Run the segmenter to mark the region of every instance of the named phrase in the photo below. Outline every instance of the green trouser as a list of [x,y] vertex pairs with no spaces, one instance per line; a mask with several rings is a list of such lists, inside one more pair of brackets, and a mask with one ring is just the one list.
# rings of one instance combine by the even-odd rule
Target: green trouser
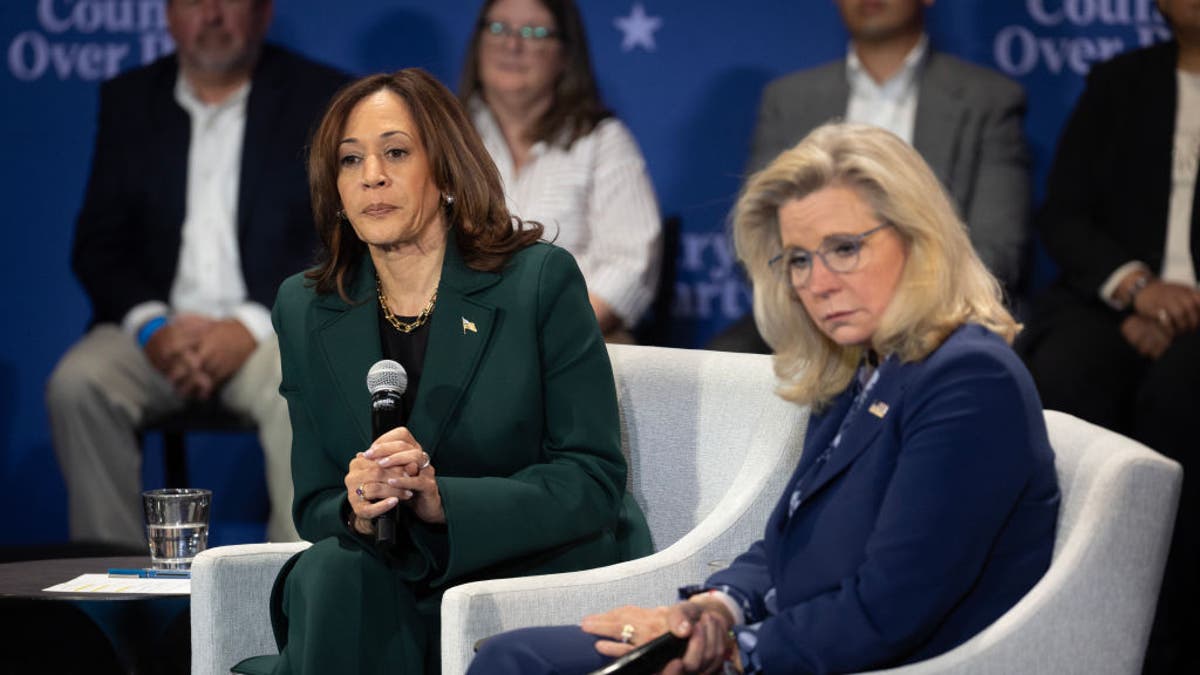
[[278,640],[284,640],[280,654],[248,658],[235,666],[233,671],[250,675],[282,674],[297,675],[339,673],[419,675],[440,673],[440,592],[423,591],[421,596],[378,556],[338,538],[328,538],[315,544],[288,563],[294,565],[278,583],[272,599],[272,622]]

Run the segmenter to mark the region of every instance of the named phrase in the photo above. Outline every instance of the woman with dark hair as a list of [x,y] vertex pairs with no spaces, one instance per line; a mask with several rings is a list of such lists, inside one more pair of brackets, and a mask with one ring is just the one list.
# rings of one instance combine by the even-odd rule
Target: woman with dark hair
[[[318,267],[283,282],[272,315],[281,346],[283,385],[293,427],[294,516],[299,534],[314,545],[285,564],[275,584],[270,612],[281,654],[247,659],[234,669],[245,673],[438,672],[439,602],[445,587],[468,580],[570,570],[607,564],[648,552],[650,536],[638,509],[626,493],[612,371],[579,271],[569,253],[539,240],[543,228],[509,216],[496,169],[454,95],[424,71],[411,69],[352,82],[336,96],[314,137],[309,160],[312,202],[322,246]],[[372,439],[371,398],[363,380],[373,364],[386,357],[403,365],[409,382],[400,400],[405,424]],[[393,513],[397,523],[393,539],[379,538],[379,517]]]
[[582,20],[573,0],[487,0],[481,9],[465,61],[461,84],[462,100],[502,176],[510,210],[548,225],[554,241],[575,255],[587,283],[591,304],[607,340],[630,341],[630,332],[654,296],[661,248],[659,212],[642,156],[631,133],[601,102],[591,65]]

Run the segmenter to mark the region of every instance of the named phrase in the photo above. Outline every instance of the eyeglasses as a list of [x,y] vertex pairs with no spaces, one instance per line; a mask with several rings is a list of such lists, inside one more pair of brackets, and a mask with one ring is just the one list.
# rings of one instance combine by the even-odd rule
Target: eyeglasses
[[534,26],[530,25],[520,26],[513,26],[500,21],[481,21],[480,28],[484,35],[499,40],[511,36],[516,36],[527,42],[535,44],[540,44],[550,39],[557,38],[560,34],[558,30],[544,26]]
[[805,288],[811,278],[814,254],[834,273],[843,274],[854,271],[859,264],[861,251],[867,237],[891,225],[889,221],[857,235],[832,235],[823,240],[817,251],[810,251],[800,248],[789,248],[772,258],[768,263],[770,268],[781,273],[786,272],[793,287],[799,289]]

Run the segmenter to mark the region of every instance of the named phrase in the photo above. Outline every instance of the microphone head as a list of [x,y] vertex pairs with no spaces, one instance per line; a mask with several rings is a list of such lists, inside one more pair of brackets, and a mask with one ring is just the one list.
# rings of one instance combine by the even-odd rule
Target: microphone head
[[366,380],[368,390],[372,395],[384,391],[390,391],[401,395],[405,392],[408,382],[407,374],[403,366],[394,360],[384,359],[375,363],[369,370]]

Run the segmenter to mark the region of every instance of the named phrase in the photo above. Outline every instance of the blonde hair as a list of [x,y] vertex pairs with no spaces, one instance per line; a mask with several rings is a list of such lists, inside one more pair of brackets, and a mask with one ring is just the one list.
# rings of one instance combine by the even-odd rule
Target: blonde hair
[[782,251],[777,211],[783,204],[835,185],[853,189],[873,210],[879,221],[891,223],[907,247],[907,261],[898,285],[870,344],[882,358],[893,354],[906,363],[926,357],[963,323],[978,323],[1011,343],[1020,327],[1004,306],[1000,285],[983,264],[972,247],[965,228],[938,179],[915,150],[893,134],[872,126],[840,123],[821,126],[747,180],[731,215],[736,252],[751,276],[754,290],[754,315],[762,335],[775,352],[774,365],[782,398],[819,408],[845,389],[862,359],[864,346],[841,346],[822,333],[803,308],[786,276],[770,268],[767,262]]

